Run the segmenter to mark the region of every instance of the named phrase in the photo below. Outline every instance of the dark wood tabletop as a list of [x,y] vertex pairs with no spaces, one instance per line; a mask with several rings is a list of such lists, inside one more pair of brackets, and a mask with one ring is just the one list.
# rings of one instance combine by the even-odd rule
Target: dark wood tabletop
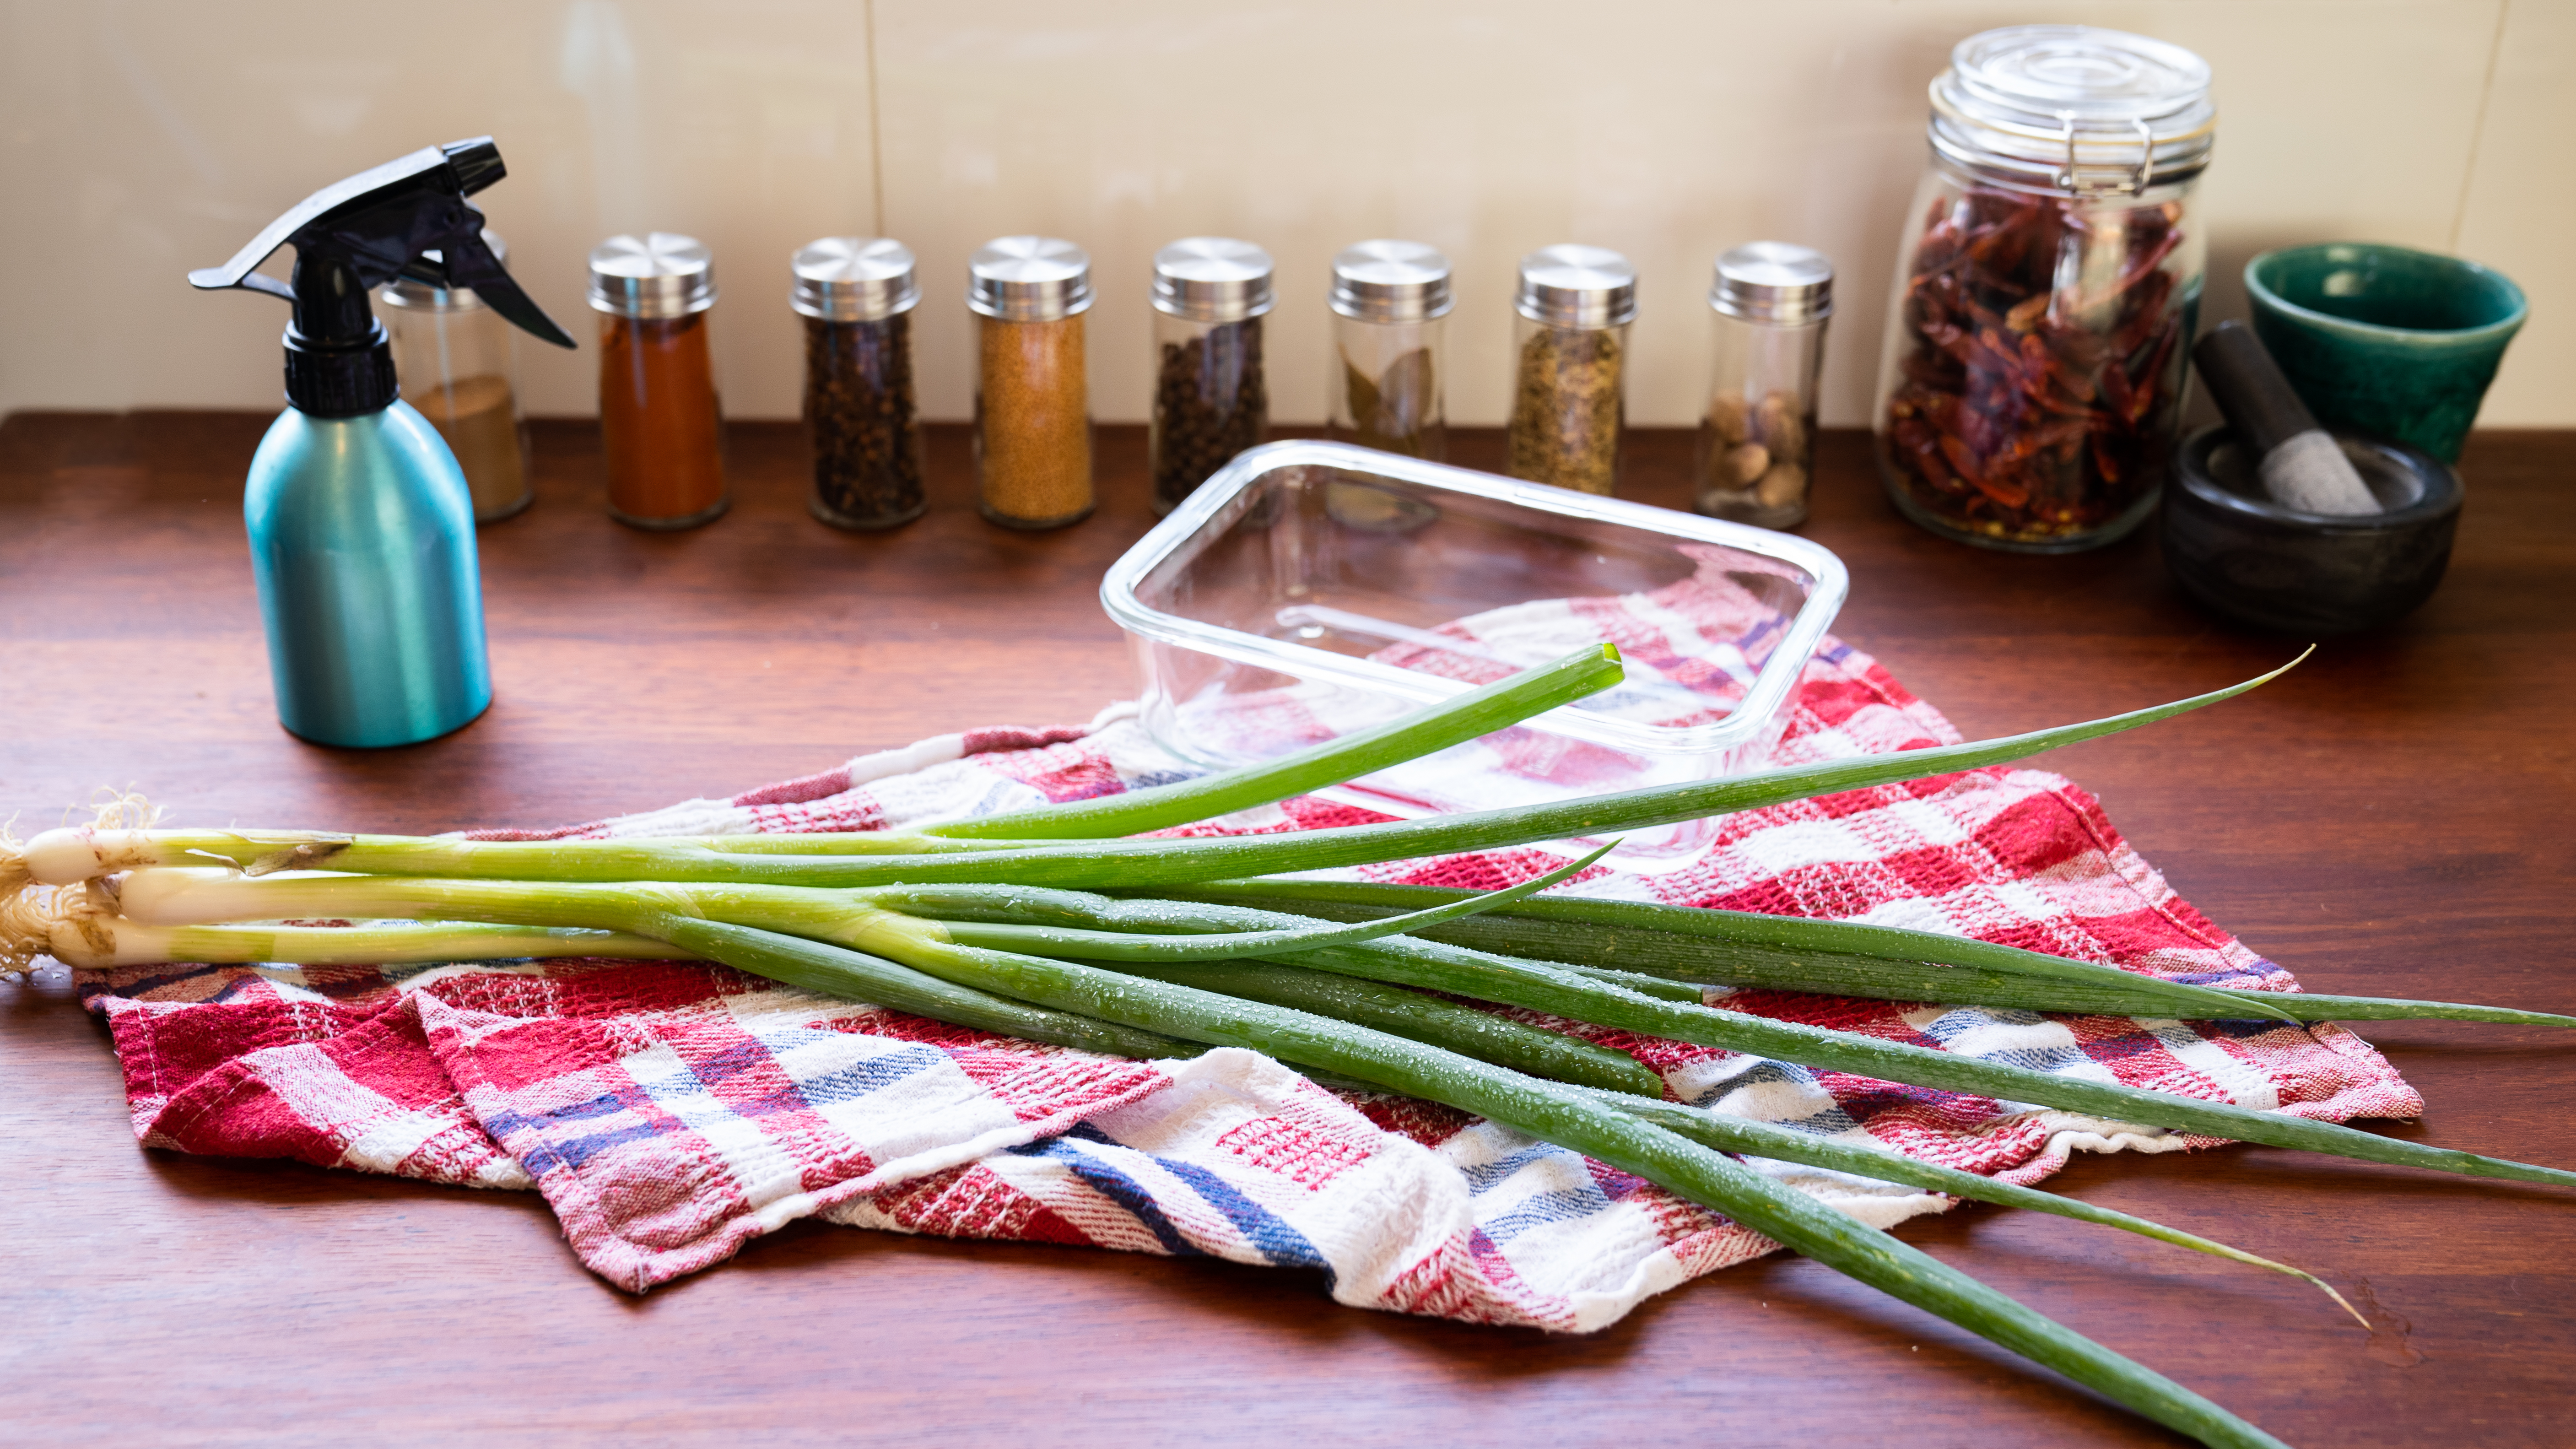
[[[636,1298],[581,1269],[542,1202],[277,1162],[204,1159],[136,1148],[107,1038],[57,971],[0,993],[0,1442],[802,1442],[879,1438],[970,1443],[2167,1444],[2173,1437],[1959,1331],[1804,1261],[1778,1255],[1685,1285],[1588,1338],[1467,1326],[1338,1307],[1310,1273],[1052,1247],[947,1242],[800,1223],[712,1270]],[[687,535],[643,535],[604,517],[591,427],[539,425],[537,506],[482,535],[496,706],[456,736],[379,754],[309,747],[276,727],[240,513],[241,480],[266,418],[230,414],[20,415],[0,424],[0,807],[25,835],[104,786],[140,788],[181,822],[406,830],[567,822],[744,788],[970,724],[1078,722],[1136,685],[1126,645],[1094,600],[1102,569],[1148,527],[1140,429],[1104,429],[1100,513],[1055,535],[1005,533],[972,512],[962,433],[938,433],[930,514],[892,535],[840,534],[807,517],[792,428],[737,428],[732,514]],[[2568,924],[2576,853],[2576,434],[2482,434],[2462,464],[2470,494],[2449,579],[2425,609],[2382,635],[2327,642],[2310,664],[2246,700],[2054,757],[2193,903],[2320,991],[2491,1000],[2576,1013]],[[2240,1147],[2156,1157],[2080,1157],[2051,1187],[2309,1267],[2346,1289],[2383,1327],[2368,1335],[2295,1282],[2058,1220],[1973,1206],[1903,1226],[1902,1237],[2303,1445],[2576,1444],[2576,1195]],[[1848,561],[1854,588],[1837,628],[1975,737],[2102,714],[2241,680],[2300,645],[2214,622],[2176,594],[2151,536],[2070,558],[1998,556],[1934,539],[1895,517],[1869,473],[1861,436],[1828,437],[1809,534]],[[2576,1038],[2516,1027],[2364,1025],[2431,1103],[2395,1136],[2576,1166]],[[1679,503],[1688,437],[1647,432],[1635,444],[1631,497]],[[1497,438],[1468,432],[1457,461],[1495,462]]]

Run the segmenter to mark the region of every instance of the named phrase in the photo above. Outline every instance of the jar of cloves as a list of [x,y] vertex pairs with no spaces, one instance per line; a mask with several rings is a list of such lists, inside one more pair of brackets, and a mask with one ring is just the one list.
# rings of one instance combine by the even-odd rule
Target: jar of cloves
[[1083,315],[1093,303],[1088,254],[1070,241],[1036,236],[999,237],[971,258],[967,304],[977,318],[978,354],[974,438],[980,510],[988,520],[1007,527],[1040,530],[1068,526],[1090,516],[1095,504]]
[[1695,510],[1707,515],[1777,529],[1790,528],[1806,519],[1810,499],[1823,347],[1832,305],[1833,268],[1824,253],[1788,243],[1755,241],[1718,256],[1709,303],[1715,318],[1711,382],[1697,442]]
[[1234,455],[1261,443],[1268,427],[1262,317],[1273,307],[1273,262],[1268,253],[1247,241],[1201,237],[1175,242],[1155,254],[1152,283],[1156,388],[1148,440],[1154,511],[1166,514]]
[[924,443],[917,413],[910,314],[920,299],[914,256],[904,245],[886,238],[824,238],[799,249],[792,258],[791,306],[804,320],[806,368],[802,415],[811,451],[814,484],[808,510],[823,523],[854,530],[889,529],[912,521],[924,513]]
[[1635,269],[1621,254],[1597,247],[1559,244],[1521,258],[1515,301],[1516,378],[1507,436],[1508,476],[1607,496],[1618,482],[1629,328],[1636,314]]
[[[472,289],[443,287],[401,277],[379,292],[403,398],[429,421],[454,454],[465,477],[478,525],[508,518],[527,508],[533,499],[528,436],[515,387],[517,330],[483,303]],[[507,259],[504,239],[487,229],[481,236],[497,258]]]
[[1435,461],[1445,458],[1444,321],[1452,306],[1450,264],[1438,250],[1424,243],[1374,239],[1349,247],[1334,258],[1329,304],[1335,315],[1335,347],[1328,387],[1330,434],[1334,439]]
[[634,527],[657,530],[689,529],[720,516],[730,503],[723,456],[722,420],[709,343],[708,313],[718,299],[708,249],[692,237],[660,233],[611,237],[589,256],[589,304],[601,317],[600,412],[610,515]]
[[2206,233],[2192,196],[2215,144],[2210,67],[2192,52],[2146,37],[2090,27],[2034,25],[1985,32],[1961,42],[1930,90],[1929,165],[1906,215],[1873,415],[1880,474],[1898,509],[1929,530],[1962,541],[2012,551],[2059,552],[2096,547],[2125,535],[2154,512],[2175,451],[2204,268]]

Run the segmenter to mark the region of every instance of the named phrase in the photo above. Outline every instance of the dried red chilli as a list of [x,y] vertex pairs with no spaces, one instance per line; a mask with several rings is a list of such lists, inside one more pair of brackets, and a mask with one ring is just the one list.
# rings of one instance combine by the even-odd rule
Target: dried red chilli
[[1917,506],[1965,530],[2011,540],[2044,540],[2092,532],[2126,515],[2161,483],[2168,462],[2186,359],[2187,308],[2177,305],[2175,274],[2163,265],[2183,240],[2179,204],[2091,209],[2071,200],[1975,188],[1930,208],[1901,306],[1905,337],[1882,444],[1891,476]]

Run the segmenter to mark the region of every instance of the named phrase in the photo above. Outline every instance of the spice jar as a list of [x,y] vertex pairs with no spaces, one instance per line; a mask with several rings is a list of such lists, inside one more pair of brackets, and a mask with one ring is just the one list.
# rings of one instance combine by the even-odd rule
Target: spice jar
[[[528,435],[515,390],[517,331],[467,288],[448,288],[401,277],[380,292],[402,398],[422,414],[450,447],[466,479],[478,524],[513,517],[532,502]],[[507,258],[504,240],[487,229],[481,236],[497,258]]]
[[2215,130],[2207,64],[2187,50],[2144,37],[2082,26],[2024,26],[1986,32],[1963,41],[1931,88],[1930,165],[1907,216],[1874,412],[1880,471],[1898,507],[1922,526],[1957,539],[2004,549],[2055,553],[2098,546],[2124,535],[2154,510],[2174,453],[2206,247],[2192,192],[2209,159]]
[[1590,246],[1561,245],[1544,248],[1520,259],[1515,300],[1516,383],[1507,436],[1507,472],[1510,476],[1607,496],[1613,492],[1618,478],[1628,334],[1635,312],[1635,268],[1617,252]]
[[912,521],[924,512],[924,445],[918,416],[909,315],[920,299],[913,254],[900,243],[885,238],[824,238],[793,254],[790,306],[804,318],[806,369],[802,412],[812,456],[814,487],[808,506],[814,517],[832,526],[862,530],[888,529]]
[[1825,331],[1832,308],[1832,265],[1823,252],[1781,242],[1754,242],[1728,251],[1717,258],[1709,303],[1714,314],[1714,342],[1709,399],[1696,442],[1694,509],[1702,514],[1779,529],[1801,523],[1808,513]]
[[602,314],[600,408],[610,515],[635,527],[661,530],[686,529],[723,514],[730,500],[723,467],[721,413],[712,370],[707,313],[717,298],[709,251],[694,238],[664,233],[613,236],[590,253],[589,303]]
[[1268,425],[1262,317],[1273,305],[1272,258],[1252,243],[1224,238],[1190,238],[1170,244],[1155,255],[1152,285],[1157,383],[1148,442],[1155,512],[1166,513],[1234,455],[1262,442]]
[[988,520],[1013,528],[1046,529],[1069,525],[1089,516],[1095,507],[1083,315],[1093,302],[1087,252],[1067,241],[1033,235],[998,238],[973,254],[967,303],[978,319],[979,351],[974,434],[980,510]]
[[1423,243],[1372,239],[1344,250],[1334,259],[1329,304],[1336,317],[1334,363],[1328,385],[1330,435],[1336,439],[1435,461],[1445,458],[1443,320],[1452,306],[1449,262],[1439,251]]

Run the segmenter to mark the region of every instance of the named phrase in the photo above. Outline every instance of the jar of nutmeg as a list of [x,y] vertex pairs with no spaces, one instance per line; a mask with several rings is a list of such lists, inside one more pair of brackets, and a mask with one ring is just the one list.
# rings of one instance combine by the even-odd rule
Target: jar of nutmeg
[[1798,525],[1808,514],[1824,335],[1832,309],[1832,265],[1821,251],[1785,243],[1756,241],[1720,255],[1709,300],[1714,316],[1713,362],[1708,404],[1699,430],[1694,508],[1702,514],[1777,529]]

